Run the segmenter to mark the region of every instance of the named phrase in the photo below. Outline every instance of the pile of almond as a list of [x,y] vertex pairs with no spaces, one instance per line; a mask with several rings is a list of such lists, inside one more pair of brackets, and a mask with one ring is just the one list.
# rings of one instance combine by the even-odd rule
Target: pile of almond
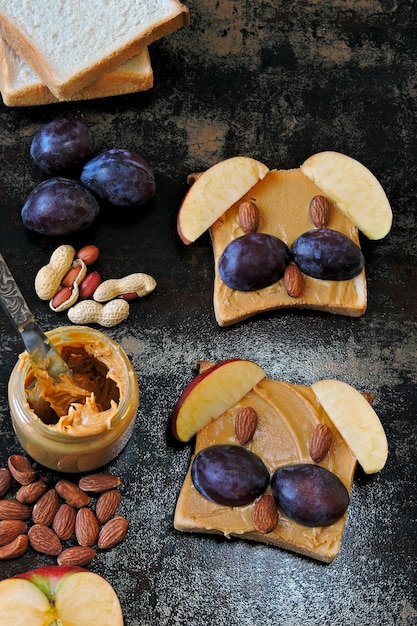
[[60,479],[53,485],[35,471],[27,457],[15,454],[9,457],[7,467],[0,468],[0,560],[14,559],[24,554],[29,547],[40,553],[56,556],[59,565],[85,566],[95,557],[97,550],[107,550],[119,544],[126,536],[128,529],[128,522],[125,517],[116,514],[122,497],[118,488],[121,484],[120,477],[107,473],[98,473],[82,476],[77,484],[65,479]]

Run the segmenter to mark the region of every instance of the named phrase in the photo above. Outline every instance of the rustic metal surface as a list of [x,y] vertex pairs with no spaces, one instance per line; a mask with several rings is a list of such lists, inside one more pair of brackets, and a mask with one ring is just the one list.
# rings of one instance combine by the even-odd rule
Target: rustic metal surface
[[[410,625],[417,623],[416,534],[417,289],[416,233],[417,115],[417,9],[413,0],[293,0],[188,0],[192,24],[151,46],[156,85],[149,93],[87,102],[20,109],[0,108],[0,248],[32,310],[45,330],[66,323],[65,314],[56,316],[34,293],[33,277],[59,243],[97,243],[102,253],[96,268],[107,278],[140,270],[153,274],[159,283],[153,295],[134,305],[128,321],[108,331],[128,352],[139,378],[143,397],[133,438],[123,453],[107,468],[123,477],[121,512],[131,521],[128,537],[117,549],[100,553],[90,567],[113,583],[121,600],[127,626],[168,625],[287,626]],[[190,458],[191,446],[176,446],[166,433],[170,411],[177,397],[191,377],[196,359],[221,359],[234,356],[253,358],[273,377],[307,384],[324,377],[339,377],[361,389],[376,392],[375,407],[387,431],[391,451],[385,470],[371,478],[357,471],[342,551],[330,566],[269,547],[243,541],[176,533],[172,523],[175,502]],[[212,307],[213,263],[208,234],[190,247],[183,246],[176,233],[176,214],[190,174],[226,157],[244,154],[260,159],[270,167],[297,167],[307,156],[324,149],[338,150],[361,160],[379,177],[392,203],[395,221],[389,237],[379,242],[364,241],[368,281],[368,311],[360,320],[310,312],[274,312],[225,330],[216,327]],[[25,231],[19,211],[28,192],[40,178],[28,154],[32,133],[43,123],[62,116],[75,116],[90,125],[95,135],[97,152],[110,147],[134,148],[145,154],[155,170],[158,189],[156,199],[144,210],[101,214],[92,227],[76,236],[57,241]],[[0,462],[4,465],[9,454],[22,452],[12,431],[7,400],[7,382],[22,343],[3,314],[0,318]],[[55,560],[29,550],[24,557],[0,564],[2,578]]]

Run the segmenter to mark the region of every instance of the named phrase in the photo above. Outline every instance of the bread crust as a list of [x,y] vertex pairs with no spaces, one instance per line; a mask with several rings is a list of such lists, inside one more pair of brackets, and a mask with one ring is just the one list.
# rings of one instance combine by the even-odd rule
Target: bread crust
[[[3,103],[7,106],[13,107],[28,106],[37,106],[54,103],[59,101],[42,81],[5,41],[0,38],[0,90],[2,94]],[[146,47],[140,54],[127,61],[117,68],[104,74],[90,85],[66,99],[72,101],[85,100],[126,94],[148,90],[153,87],[153,72],[148,49]]]

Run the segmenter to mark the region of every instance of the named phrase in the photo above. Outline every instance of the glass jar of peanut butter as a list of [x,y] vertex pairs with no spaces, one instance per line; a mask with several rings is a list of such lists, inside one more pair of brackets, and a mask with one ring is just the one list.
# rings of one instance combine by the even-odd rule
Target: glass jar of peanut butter
[[[69,326],[55,329],[46,333],[53,344],[60,352],[74,374],[78,386],[84,390],[85,397],[72,399],[65,380],[54,382],[43,372],[37,372],[35,377],[33,366],[26,352],[21,355],[10,376],[8,388],[8,395],[13,427],[20,443],[29,456],[44,466],[57,471],[73,473],[89,471],[101,467],[116,457],[128,442],[132,433],[139,402],[139,385],[133,366],[122,348],[105,334],[92,328],[81,326]],[[60,409],[62,399],[64,409]]]

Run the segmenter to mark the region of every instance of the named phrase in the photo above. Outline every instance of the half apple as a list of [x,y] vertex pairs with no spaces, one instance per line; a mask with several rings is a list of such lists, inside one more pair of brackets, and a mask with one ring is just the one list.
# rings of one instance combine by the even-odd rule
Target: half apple
[[123,626],[122,612],[118,598],[113,588],[103,577],[79,567],[63,567],[54,565],[41,567],[7,579],[0,581],[0,622],[5,625],[18,624],[34,626],[43,626],[55,624],[65,624],[77,626],[90,626],[95,623],[104,626]]

